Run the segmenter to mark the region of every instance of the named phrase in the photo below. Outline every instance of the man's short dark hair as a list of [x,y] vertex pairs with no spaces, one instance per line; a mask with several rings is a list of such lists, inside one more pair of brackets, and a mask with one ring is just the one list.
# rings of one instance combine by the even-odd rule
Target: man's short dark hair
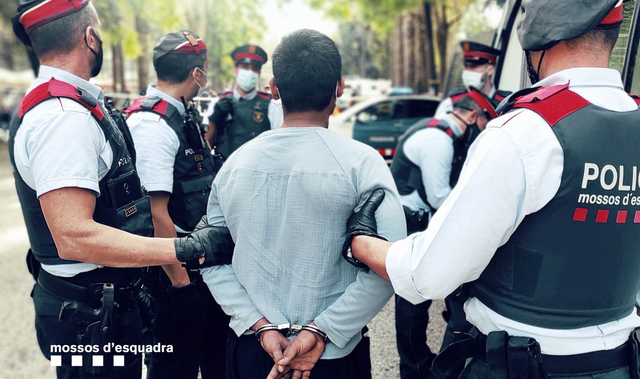
[[273,71],[275,82],[285,110],[289,112],[322,111],[326,109],[335,93],[337,84],[341,76],[341,59],[340,54],[334,42],[323,34],[313,30],[302,29],[285,36],[274,52],[273,57]]
[[574,48],[584,46],[584,47],[594,51],[594,53],[604,52],[610,54],[614,47],[618,39],[621,27],[617,26],[612,28],[595,28],[576,38],[571,40],[567,40],[566,43],[570,48]]
[[186,80],[192,72],[194,68],[198,67],[203,70],[204,63],[207,55],[203,53],[201,54],[167,54],[153,62],[157,74],[158,80],[164,81],[174,84],[180,83]]
[[40,57],[44,56],[50,53],[64,54],[69,53],[75,48],[78,43],[84,43],[83,36],[88,26],[97,26],[98,21],[95,12],[91,6],[85,6],[83,9],[61,18],[48,23],[33,30],[29,35],[29,37],[35,50]]

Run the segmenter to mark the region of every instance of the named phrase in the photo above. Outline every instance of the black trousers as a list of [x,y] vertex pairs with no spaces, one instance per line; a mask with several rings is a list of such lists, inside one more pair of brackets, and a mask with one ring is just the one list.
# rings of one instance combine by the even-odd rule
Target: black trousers
[[[59,321],[58,317],[62,305],[65,300],[49,293],[36,284],[32,293],[35,309],[35,326],[40,349],[47,359],[51,359],[51,355],[62,355],[62,365],[56,368],[57,378],[62,379],[141,379],[141,354],[124,353],[124,366],[120,367],[113,366],[112,354],[96,353],[81,354],[77,353],[59,353],[52,350],[57,346],[73,346],[77,347],[81,344],[78,335],[84,331],[85,327],[70,321]],[[131,309],[125,311],[119,310],[116,315],[116,322],[114,343],[118,345],[142,345],[141,322],[138,306],[134,305]],[[90,374],[82,367],[73,367],[71,355],[82,355],[84,364],[91,363],[94,355],[103,355],[105,368],[109,368],[105,374]]]
[[[238,338],[233,331],[229,329],[228,342],[228,359],[226,379],[262,379],[267,377],[274,364],[273,360],[264,350],[253,335],[244,335]],[[310,379],[371,379],[370,345],[368,337],[363,337],[352,353],[342,358],[327,360],[320,359],[311,371]]]
[[[226,342],[229,318],[215,301],[199,274],[191,276],[196,280],[200,302],[199,315],[193,315],[192,320],[180,320],[175,317],[172,311],[171,300],[166,292],[169,280],[159,266],[151,269],[163,279],[156,276],[149,280],[145,277],[145,284],[149,286],[150,292],[155,302],[153,320],[151,326],[154,337],[154,343],[173,346],[173,353],[152,353],[147,374],[147,379],[173,379],[177,378],[196,379],[200,369],[203,379],[218,379],[224,377],[226,370]],[[155,279],[156,283],[149,283]]]
[[427,328],[429,320],[429,308],[432,302],[428,301],[415,305],[397,295],[395,296],[396,304],[395,312],[396,314],[396,330],[397,348],[400,358],[400,375],[402,379],[420,379],[433,377],[430,370],[435,354],[433,354],[427,344]]

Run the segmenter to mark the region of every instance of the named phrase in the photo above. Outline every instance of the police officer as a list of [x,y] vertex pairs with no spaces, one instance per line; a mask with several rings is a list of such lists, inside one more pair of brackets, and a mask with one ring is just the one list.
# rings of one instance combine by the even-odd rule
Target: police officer
[[[62,356],[56,371],[59,378],[141,378],[141,354],[124,353],[124,362],[114,360],[115,349],[105,351],[105,346],[141,345],[141,322],[137,300],[141,285],[140,270],[133,267],[188,262],[196,266],[205,257],[205,264],[230,262],[230,236],[222,230],[205,228],[185,238],[153,239],[150,204],[134,166],[135,156],[132,143],[121,118],[104,105],[104,92],[87,80],[99,73],[103,57],[98,16],[90,0],[25,0],[20,3],[13,21],[14,31],[25,44],[33,46],[41,62],[39,75],[21,102],[18,116],[11,122],[9,148],[18,193],[31,246],[28,256],[29,269],[37,281],[32,292],[36,313],[35,326],[41,351],[49,360],[52,354]],[[71,351],[82,356],[81,366],[71,365]],[[93,355],[102,356],[103,362],[94,360]]]
[[[126,111],[128,124],[137,149],[137,166],[142,185],[149,191],[155,235],[159,237],[183,236],[192,231],[206,210],[208,197],[215,173],[212,156],[201,132],[199,114],[189,102],[206,86],[207,50],[205,43],[191,31],[183,30],[163,36],[154,49],[153,62],[158,78],[157,86],[149,85],[146,96],[136,99]],[[163,268],[181,274],[178,282],[171,282],[168,275],[158,267],[151,267],[146,275],[145,283],[157,305],[152,326],[156,343],[174,346],[171,354],[152,353],[147,378],[196,378],[201,366],[203,379],[224,377],[227,326],[229,319],[213,299],[198,272],[192,272],[190,278],[179,264]],[[188,322],[195,314],[204,324]]]
[[232,91],[221,93],[218,98],[210,103],[208,112],[209,118],[209,129],[207,133],[219,164],[228,158],[230,154],[243,144],[263,132],[280,126],[283,121],[282,109],[279,102],[272,99],[270,94],[257,91],[256,86],[259,80],[262,66],[268,61],[268,55],[261,47],[254,45],[243,45],[235,49],[231,54],[234,64],[233,74],[235,78],[235,83]]
[[[453,111],[439,119],[433,118],[422,120],[412,127],[400,137],[391,171],[401,196],[407,224],[407,232],[411,234],[426,229],[430,217],[442,204],[457,182],[469,146],[484,128],[489,120],[497,116],[489,99],[479,90],[471,87],[469,94],[455,102]],[[428,347],[426,334],[431,300],[415,305],[396,295],[396,334],[398,351],[400,356],[400,371],[402,379],[425,378],[429,375],[432,361],[435,356]]]
[[464,69],[462,73],[462,79],[464,88],[457,88],[453,89],[447,98],[443,99],[436,110],[434,117],[441,118],[445,115],[453,110],[453,104],[458,100],[466,96],[467,91],[472,87],[478,89],[491,99],[495,109],[503,99],[511,93],[509,92],[496,89],[493,82],[493,76],[498,58],[502,55],[501,51],[480,43],[466,40],[461,42],[461,46],[463,51],[463,61]]
[[[444,297],[463,283],[470,282],[470,298],[464,305],[468,320],[476,327],[469,338],[446,348],[433,365],[439,373],[452,363],[472,357],[465,370],[466,378],[555,378],[638,378],[638,339],[640,320],[634,306],[640,283],[640,255],[636,252],[640,241],[638,225],[637,172],[640,114],[636,101],[625,93],[619,72],[608,69],[610,54],[616,43],[623,14],[621,1],[523,0],[524,15],[517,32],[527,57],[529,74],[534,87],[515,94],[506,102],[505,114],[491,122],[472,147],[460,181],[433,219],[427,231],[392,244],[369,237],[355,237],[352,244],[354,256],[391,280],[396,292],[415,303]],[[370,208],[355,218],[352,234],[374,234],[368,219]]]

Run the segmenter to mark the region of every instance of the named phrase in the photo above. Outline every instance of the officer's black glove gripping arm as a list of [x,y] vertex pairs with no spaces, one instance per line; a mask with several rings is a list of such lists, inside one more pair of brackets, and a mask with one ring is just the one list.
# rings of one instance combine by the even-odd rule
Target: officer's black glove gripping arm
[[233,112],[233,103],[231,97],[226,97],[217,101],[214,107],[213,112],[209,119],[212,123],[216,125],[216,127],[222,127],[227,118],[229,114]]
[[383,189],[375,189],[359,211],[350,216],[347,222],[347,238],[343,246],[342,255],[348,262],[357,267],[366,268],[367,266],[353,256],[351,249],[351,244],[353,237],[360,235],[375,237],[386,241],[387,240],[377,234],[377,223],[375,217],[375,212],[384,199],[385,193]]
[[[176,252],[176,256],[178,260],[187,264],[187,268],[200,268],[209,267],[217,265],[229,264],[232,262],[233,250],[235,245],[228,229],[225,227],[206,226],[197,230],[185,237],[173,239]],[[200,264],[199,259],[205,257],[204,263]]]

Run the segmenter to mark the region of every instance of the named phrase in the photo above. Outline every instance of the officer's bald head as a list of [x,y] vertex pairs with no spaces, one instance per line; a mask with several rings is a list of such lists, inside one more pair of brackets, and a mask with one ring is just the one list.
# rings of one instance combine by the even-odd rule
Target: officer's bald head
[[70,53],[77,45],[84,42],[84,34],[88,26],[92,26],[95,29],[99,29],[99,21],[97,13],[92,4],[89,4],[79,11],[48,23],[33,30],[29,35],[33,46],[40,58],[50,55]]
[[327,36],[314,30],[302,29],[285,36],[274,52],[273,57],[273,72],[276,86],[284,108],[288,112],[324,111],[330,104],[335,93],[337,85],[341,77],[341,59],[340,54],[334,42]]

